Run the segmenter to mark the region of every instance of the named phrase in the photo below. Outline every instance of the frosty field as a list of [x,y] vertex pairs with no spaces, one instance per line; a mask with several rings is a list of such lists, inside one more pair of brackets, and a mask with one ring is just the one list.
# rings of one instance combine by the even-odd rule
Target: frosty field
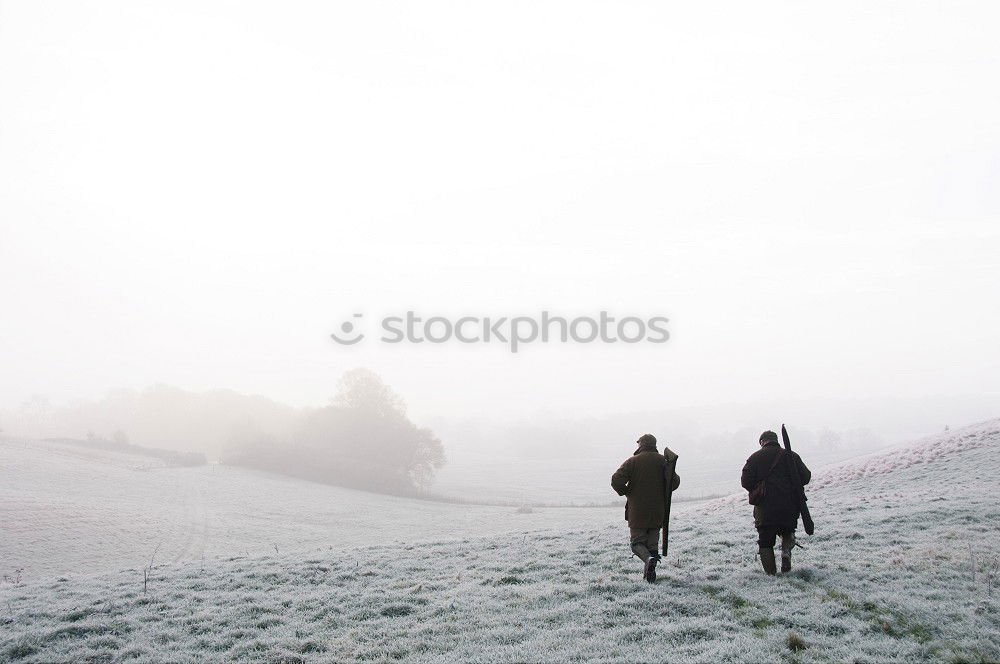
[[[620,514],[620,508],[562,508],[520,513],[515,508],[451,504],[407,499],[339,488],[240,468],[213,465],[193,468],[166,468],[156,459],[57,443],[0,441],[0,464],[6,477],[0,488],[0,575],[28,579],[67,573],[91,573],[147,565],[155,552],[154,563],[212,560],[221,556],[257,556],[269,553],[301,552],[373,544],[394,548],[404,543],[526,531],[569,523],[579,527],[613,522]],[[615,496],[607,487],[607,499]]]
[[[368,505],[343,506],[293,521],[299,494],[284,494],[281,480],[259,478],[275,504],[250,503],[233,534],[222,537],[228,512],[210,513],[204,547],[222,558],[167,554],[158,559],[143,590],[144,547],[112,573],[46,575],[50,562],[19,581],[8,577],[0,587],[0,660],[25,661],[405,661],[797,661],[997,661],[1000,657],[1000,591],[995,587],[1000,553],[1000,509],[995,496],[1000,469],[1000,421],[993,421],[817,471],[809,496],[818,534],[800,539],[791,574],[768,579],[760,569],[749,509],[741,495],[675,507],[670,552],[654,586],[641,582],[637,560],[630,558],[620,508],[583,510],[544,509],[525,515],[508,508],[477,508],[370,497]],[[248,552],[231,550],[274,527],[296,547],[275,549],[263,540]],[[355,532],[332,549],[331,520],[350,516]],[[405,530],[420,522],[428,525],[412,542]],[[212,505],[225,492],[220,490],[199,504]],[[357,494],[332,490],[331,495],[358,500]],[[4,495],[5,525],[14,513]],[[408,510],[428,510],[408,523]],[[54,534],[35,550],[58,544]],[[17,548],[4,537],[5,557]]]

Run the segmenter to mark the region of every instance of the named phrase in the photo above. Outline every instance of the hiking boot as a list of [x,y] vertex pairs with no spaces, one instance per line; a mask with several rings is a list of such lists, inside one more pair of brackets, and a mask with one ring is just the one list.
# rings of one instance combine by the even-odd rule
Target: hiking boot
[[788,573],[791,569],[791,554],[795,544],[795,538],[794,533],[786,536],[782,536],[781,549],[781,573]]
[[773,548],[760,547],[759,552],[762,566],[767,575],[776,575],[776,564],[774,552]]
[[651,555],[647,560],[644,567],[644,574],[643,576],[644,580],[650,583],[655,583],[656,579],[656,571],[657,557]]

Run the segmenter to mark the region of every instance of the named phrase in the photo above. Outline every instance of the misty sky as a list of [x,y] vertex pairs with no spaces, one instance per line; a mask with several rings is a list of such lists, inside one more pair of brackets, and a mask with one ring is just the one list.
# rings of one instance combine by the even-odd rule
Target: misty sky
[[[13,408],[34,393],[62,402],[162,382],[190,389],[226,387],[300,405],[326,403],[344,369],[368,365],[403,395],[416,415],[571,416],[757,399],[1000,394],[1000,160],[1000,44],[996,29],[1000,8],[992,2],[699,3],[221,2],[0,2],[0,406]],[[356,311],[374,319],[412,309],[427,315],[597,314],[667,316],[672,339],[665,345],[528,346],[514,356],[503,346],[336,346],[327,336]]]

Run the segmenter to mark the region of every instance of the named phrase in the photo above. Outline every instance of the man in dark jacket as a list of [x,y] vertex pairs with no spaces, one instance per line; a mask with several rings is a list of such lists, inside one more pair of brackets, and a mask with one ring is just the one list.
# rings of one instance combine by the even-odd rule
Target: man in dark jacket
[[[659,556],[659,533],[664,521],[666,492],[665,488],[668,463],[677,456],[666,447],[662,456],[656,449],[656,438],[650,434],[645,434],[637,440],[638,448],[611,477],[611,486],[618,494],[627,496],[625,517],[629,524],[631,549],[644,563],[643,579],[651,583],[656,582],[655,569]],[[670,492],[679,488],[680,477],[674,472]]]
[[749,457],[742,471],[741,484],[750,493],[759,481],[765,480],[766,492],[762,501],[754,506],[754,521],[759,534],[758,542],[762,566],[767,574],[776,575],[776,564],[774,550],[777,535],[781,535],[782,559],[781,572],[788,572],[791,568],[791,551],[795,544],[795,532],[799,516],[799,501],[793,483],[790,464],[796,464],[802,484],[807,484],[811,478],[811,473],[797,453],[785,450],[779,445],[777,433],[765,430],[760,436],[759,443],[761,448]]

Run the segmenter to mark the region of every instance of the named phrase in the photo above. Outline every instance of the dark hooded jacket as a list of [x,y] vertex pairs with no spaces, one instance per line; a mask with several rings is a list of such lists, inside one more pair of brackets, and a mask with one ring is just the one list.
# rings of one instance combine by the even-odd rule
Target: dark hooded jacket
[[742,471],[741,484],[749,493],[758,481],[766,477],[766,493],[763,501],[754,507],[755,527],[776,527],[784,529],[795,529],[799,516],[799,503],[793,487],[790,464],[795,463],[798,468],[799,476],[803,484],[808,484],[811,478],[811,473],[797,453],[785,451],[782,459],[778,461],[772,472],[768,476],[768,471],[777,456],[782,450],[781,446],[775,441],[766,444],[749,457]]
[[[640,446],[633,455],[624,462],[611,478],[611,486],[618,494],[627,496],[625,516],[630,528],[662,528],[665,512],[665,480],[668,458],[676,458],[675,454],[666,447],[663,456],[652,446]],[[675,490],[679,487],[680,477],[674,472],[671,491]]]

